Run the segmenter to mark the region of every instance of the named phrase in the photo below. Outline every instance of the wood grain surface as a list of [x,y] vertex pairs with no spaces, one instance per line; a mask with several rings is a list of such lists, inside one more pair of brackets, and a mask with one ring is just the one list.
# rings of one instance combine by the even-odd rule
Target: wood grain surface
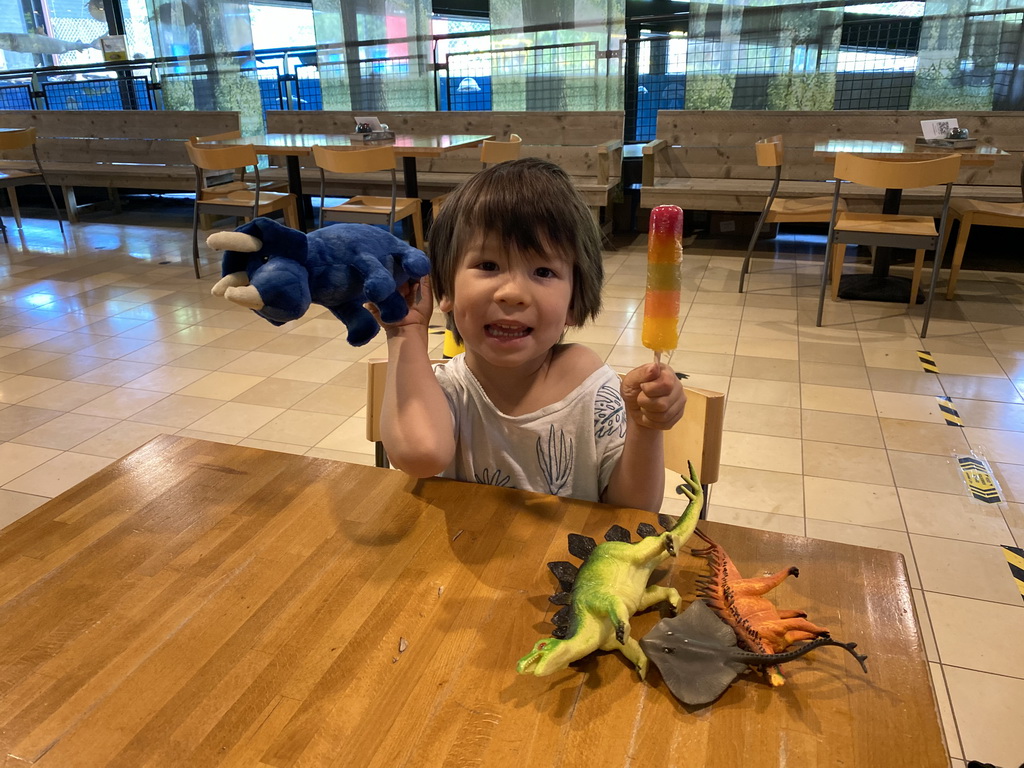
[[[598,653],[547,679],[516,675],[514,664],[548,630],[554,581],[544,563],[567,557],[566,534],[576,530],[598,538],[615,522],[633,529],[652,516],[637,511],[438,479],[417,481],[393,471],[176,437],[160,437],[0,532],[0,747],[4,765],[75,766],[678,766],[731,767],[948,766],[905,568],[899,554],[717,524],[703,524],[749,576],[796,563],[802,572],[770,595],[779,607],[806,610],[810,619],[869,654],[867,675],[840,649],[820,649],[786,666],[788,683],[774,690],[753,674],[742,677],[717,701],[704,707],[684,707],[671,696],[654,668],[644,684],[619,653]],[[690,600],[703,560],[681,553],[660,576]],[[659,618],[656,610],[634,619],[633,635],[640,638]]]

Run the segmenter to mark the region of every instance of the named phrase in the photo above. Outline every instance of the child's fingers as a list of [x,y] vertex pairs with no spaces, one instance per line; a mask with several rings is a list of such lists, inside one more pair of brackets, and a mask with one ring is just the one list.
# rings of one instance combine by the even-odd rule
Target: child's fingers
[[660,368],[655,370],[655,375],[651,378],[641,383],[640,387],[643,393],[653,398],[667,396],[678,390],[681,390],[681,385],[675,374],[669,366],[662,364]]
[[637,404],[640,410],[642,424],[651,428],[664,429],[669,429],[681,418],[685,407],[686,398],[681,386],[675,381],[676,387],[664,396],[652,397],[642,392],[637,399]]

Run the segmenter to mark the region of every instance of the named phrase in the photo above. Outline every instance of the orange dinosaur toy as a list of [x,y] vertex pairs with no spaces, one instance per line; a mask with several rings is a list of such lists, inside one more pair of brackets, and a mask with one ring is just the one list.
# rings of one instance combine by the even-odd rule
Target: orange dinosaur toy
[[[709,545],[705,549],[692,549],[692,554],[706,557],[711,568],[710,575],[697,579],[697,594],[735,633],[741,647],[755,653],[776,654],[785,651],[792,643],[828,635],[829,631],[806,620],[806,613],[790,610],[780,611],[769,601],[762,596],[780,584],[790,575],[797,577],[800,571],[793,565],[772,575],[758,578],[743,578],[723,548],[697,529],[695,534]],[[784,680],[780,665],[767,668],[768,679],[773,686],[783,686]]]

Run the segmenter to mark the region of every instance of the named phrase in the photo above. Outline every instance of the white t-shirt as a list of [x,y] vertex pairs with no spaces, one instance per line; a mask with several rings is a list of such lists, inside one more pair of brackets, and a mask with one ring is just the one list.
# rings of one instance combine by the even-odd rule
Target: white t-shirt
[[435,368],[435,375],[449,402],[456,439],[456,450],[453,462],[440,476],[461,480],[596,501],[607,486],[622,451],[626,429],[626,418],[617,375],[608,365],[602,366],[563,399],[529,414],[514,416],[505,415],[495,407],[467,366],[462,354]]

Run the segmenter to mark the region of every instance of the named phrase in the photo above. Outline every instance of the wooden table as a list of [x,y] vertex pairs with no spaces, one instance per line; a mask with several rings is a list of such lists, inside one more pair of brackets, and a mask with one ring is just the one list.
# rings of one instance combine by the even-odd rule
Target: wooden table
[[[961,154],[961,166],[992,166],[998,156],[1006,156],[1010,154],[993,146],[977,145],[973,147],[956,148],[919,144],[909,141],[846,140],[831,140],[815,143],[813,155],[823,158],[833,158],[840,152],[880,158],[907,161],[929,160],[954,153]],[[880,246],[876,249],[871,275],[847,274],[840,277],[840,298],[905,303],[910,301],[911,280],[889,275],[894,248]],[[903,189],[886,189],[881,213],[888,214],[899,214]],[[919,294],[917,304],[924,300]]]
[[418,157],[436,157],[462,147],[478,146],[485,140],[492,139],[493,135],[476,135],[444,134],[428,135],[396,134],[393,140],[366,142],[361,136],[353,134],[267,133],[238,139],[224,140],[208,143],[229,145],[252,144],[258,153],[286,156],[289,189],[303,205],[303,223],[312,222],[312,207],[310,199],[303,194],[300,163],[298,158],[310,155],[312,146],[320,145],[343,149],[360,149],[390,145],[394,147],[396,156],[401,157],[403,162],[404,196],[414,198],[419,196],[416,161]]
[[[398,472],[164,435],[0,532],[0,745],[9,765],[66,766],[503,766],[628,766],[948,768],[946,755],[904,564],[899,554],[712,523],[702,523],[749,575],[798,563],[802,573],[772,593],[777,605],[804,609],[842,641],[856,640],[869,656],[867,676],[844,651],[824,648],[788,665],[787,686],[774,690],[753,675],[741,678],[713,705],[688,709],[671,697],[654,667],[644,684],[618,653],[600,653],[546,679],[515,674],[514,662],[550,629],[552,578],[543,563],[566,558],[566,534],[575,530],[599,537],[614,522],[633,528],[652,516],[637,511],[438,479],[415,481]],[[680,554],[666,576],[688,600],[703,560]],[[633,620],[634,637],[641,637],[659,619],[656,610]]]

